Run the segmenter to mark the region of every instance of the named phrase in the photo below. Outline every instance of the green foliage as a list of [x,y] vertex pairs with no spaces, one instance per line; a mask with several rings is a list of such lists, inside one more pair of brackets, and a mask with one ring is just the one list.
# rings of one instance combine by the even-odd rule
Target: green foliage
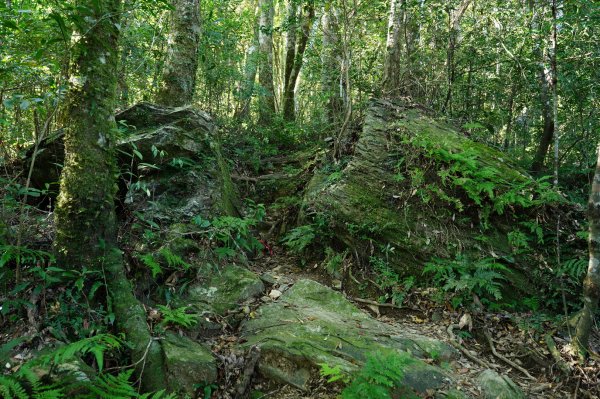
[[300,254],[313,243],[316,237],[316,231],[314,225],[304,225],[295,228],[290,231],[283,237],[281,241],[291,252],[296,254]]
[[343,262],[348,253],[348,249],[341,253],[336,252],[330,247],[325,247],[325,268],[328,273],[333,276],[338,276],[343,264]]
[[193,314],[187,313],[189,307],[185,306],[172,309],[168,306],[158,305],[157,307],[160,311],[162,315],[162,319],[161,324],[164,326],[169,325],[173,325],[180,326],[186,328],[192,327],[197,324],[198,320],[198,314]]
[[[415,277],[411,276],[403,278],[391,268],[387,260],[377,257],[370,257],[370,264],[376,274],[376,281],[380,288],[386,291],[385,295],[379,298],[379,301],[383,303],[390,299],[391,299],[393,303],[399,306],[403,303],[408,293],[415,284]],[[393,252],[393,248],[389,248],[387,253]]]
[[484,258],[473,261],[466,257],[460,254],[453,260],[434,258],[424,266],[423,273],[431,275],[433,284],[445,291],[453,294],[451,302],[454,307],[464,304],[468,302],[472,293],[476,294],[484,300],[489,298],[499,302],[503,297],[502,292],[503,284],[507,279],[506,274],[510,271],[507,267],[499,263],[494,258]]
[[218,257],[222,259],[233,258],[236,256],[244,256],[244,252],[253,252],[262,249],[262,245],[254,235],[252,230],[264,219],[266,211],[264,205],[248,201],[247,204],[248,210],[247,215],[243,218],[228,216],[221,216],[211,220],[205,219],[198,215],[191,221],[202,230],[200,234],[208,237],[210,241],[214,242],[218,245],[214,250]]
[[320,368],[320,375],[325,378],[327,378],[327,382],[332,383],[337,381],[341,381],[347,384],[351,381],[350,375],[340,369],[342,368],[338,365],[332,367],[325,363],[319,364]]
[[328,382],[333,382],[340,381],[348,384],[341,394],[341,399],[392,399],[394,391],[402,386],[402,382],[404,375],[404,369],[415,361],[408,354],[389,351],[391,352],[378,352],[368,355],[366,362],[362,368],[353,375],[349,375],[341,370],[339,366],[331,367],[326,364],[320,364],[321,368],[320,372],[322,376],[328,378]]
[[586,273],[588,265],[588,260],[581,258],[572,258],[574,259],[569,259],[563,262],[556,272],[558,276],[566,275],[570,279],[575,281],[579,281],[583,278]]
[[[119,349],[122,345],[122,341],[116,337],[106,334],[99,335],[73,342],[41,355],[21,365],[14,373],[6,375],[0,375],[0,396],[6,399],[49,399],[71,397],[78,399],[129,399],[133,398],[146,399],[176,399],[175,395],[171,394],[167,395],[164,390],[155,393],[139,394],[131,378],[134,369],[123,371],[116,376],[103,371],[105,353]],[[98,373],[84,378],[58,379],[54,382],[41,379],[34,369],[41,366],[47,368],[85,358],[88,354],[94,358]],[[0,360],[4,364],[8,361],[7,354],[16,342],[12,341],[0,348]]]

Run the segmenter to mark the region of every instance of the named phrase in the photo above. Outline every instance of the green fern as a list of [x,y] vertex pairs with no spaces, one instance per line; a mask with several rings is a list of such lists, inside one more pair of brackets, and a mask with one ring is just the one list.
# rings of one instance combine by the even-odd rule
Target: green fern
[[394,390],[401,387],[404,376],[404,369],[415,361],[407,353],[387,352],[377,352],[372,355],[369,355],[365,364],[358,372],[350,384],[342,391],[341,399],[391,399]]
[[161,274],[163,271],[159,263],[160,262],[157,262],[152,254],[146,254],[142,255],[139,255],[138,258],[142,263],[150,269],[153,278],[157,278],[157,275]]
[[194,326],[198,321],[198,314],[191,314],[187,313],[188,307],[186,306],[173,309],[162,305],[157,306],[163,315],[163,319],[161,323],[163,326],[168,324],[177,325],[187,328]]
[[462,304],[474,293],[483,298],[493,298],[496,302],[502,299],[502,289],[509,269],[492,258],[484,258],[473,262],[459,254],[455,260],[446,260],[434,258],[424,266],[423,273],[432,275],[433,283],[444,291],[453,293],[452,303],[454,307]]
[[309,245],[313,243],[314,239],[316,238],[316,234],[315,229],[313,225],[306,225],[297,227],[292,230],[281,240],[284,245],[292,252],[298,254],[302,253]]
[[576,281],[580,281],[587,271],[588,263],[587,259],[574,258],[566,261],[561,265],[557,272],[559,276],[567,275],[570,278]]

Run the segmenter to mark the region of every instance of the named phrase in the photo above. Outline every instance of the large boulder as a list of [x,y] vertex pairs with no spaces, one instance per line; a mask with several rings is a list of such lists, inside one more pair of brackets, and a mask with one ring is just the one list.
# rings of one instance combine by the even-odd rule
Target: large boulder
[[241,328],[244,350],[255,345],[262,351],[258,367],[264,377],[305,390],[318,378],[318,373],[321,363],[333,367],[338,366],[345,372],[354,373],[371,354],[395,352],[399,354],[410,354],[414,361],[404,370],[404,384],[417,392],[441,389],[452,384],[454,379],[451,373],[439,367],[426,363],[422,359],[434,359],[440,362],[449,362],[457,356],[457,352],[450,346],[434,339],[406,332],[373,319],[344,298],[342,294],[311,280],[299,280],[276,301],[262,306],[256,311],[256,316],[245,321]]
[[[313,216],[329,222],[330,234],[339,245],[351,247],[366,261],[369,256],[381,256],[399,274],[421,274],[423,264],[433,257],[453,259],[457,253],[471,254],[473,258],[493,257],[508,263],[520,263],[519,254],[534,253],[539,265],[541,259],[553,259],[553,249],[546,245],[539,245],[546,234],[551,235],[556,227],[556,214],[574,210],[546,181],[538,181],[507,159],[506,155],[490,147],[472,140],[452,126],[433,117],[421,107],[373,99],[366,115],[363,130],[347,163],[341,163],[337,170],[330,165],[318,170],[306,189],[303,206],[303,223],[310,223]],[[572,226],[574,216],[563,216],[561,227],[566,235],[577,229]]]
[[[141,102],[117,114],[116,118],[121,134],[116,148],[121,172],[120,185],[120,195],[124,203],[131,211],[151,213],[154,220],[169,224],[188,220],[197,215],[237,214],[238,201],[226,160],[222,156],[217,126],[211,116],[204,112],[190,107],[169,108]],[[61,166],[64,162],[63,132],[59,131],[43,141],[38,150],[31,181],[32,187],[44,190],[48,184],[55,195],[57,191]],[[27,154],[27,160],[31,159],[33,149]]]

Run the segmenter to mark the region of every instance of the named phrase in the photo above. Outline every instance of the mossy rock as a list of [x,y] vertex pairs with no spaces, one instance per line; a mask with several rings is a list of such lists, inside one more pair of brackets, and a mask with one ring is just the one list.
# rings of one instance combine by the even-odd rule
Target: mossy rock
[[[238,215],[239,199],[226,162],[223,157],[217,125],[209,114],[191,107],[169,108],[142,102],[118,113],[115,117],[120,127],[124,129],[124,135],[117,144],[117,155],[122,176],[120,183],[120,193],[122,200],[130,211],[147,213],[150,219],[167,223],[184,222],[197,215],[212,216],[219,214]],[[60,165],[64,163],[63,133],[58,131],[41,143],[32,176],[32,187],[45,190],[45,184],[59,182]],[[33,153],[32,149],[23,163],[27,165]],[[139,185],[127,185],[139,181]],[[130,181],[131,175],[136,177]]]
[[[429,112],[417,106],[374,99],[367,112],[362,132],[346,166],[332,176],[326,167],[317,171],[306,189],[301,217],[301,223],[311,223],[310,215],[319,215],[329,222],[330,235],[340,244],[357,250],[367,263],[375,242],[376,257],[380,248],[394,249],[383,256],[399,275],[421,275],[424,264],[434,257],[452,259],[460,251],[474,260],[486,257],[501,258],[520,266],[527,263],[511,247],[507,234],[518,228],[528,234],[530,230],[519,223],[537,219],[533,216],[543,214],[546,218],[541,227],[550,233],[557,226],[552,219],[563,208],[574,210],[559,194],[531,177],[499,151],[470,139],[450,125],[431,116]],[[550,255],[547,247],[530,239],[533,255]],[[528,279],[516,278],[522,291],[530,289]]]
[[404,332],[392,326],[376,321],[344,298],[341,294],[312,280],[299,280],[278,300],[259,308],[255,318],[246,320],[241,327],[241,335],[247,341],[242,345],[244,349],[255,345],[261,348],[260,371],[265,377],[306,390],[318,375],[319,365],[324,363],[332,367],[338,366],[345,372],[354,373],[371,353],[395,351],[399,353],[408,353],[415,359],[404,371],[404,384],[418,392],[441,388],[452,382],[453,378],[448,372],[438,367],[425,363],[422,359],[432,358],[450,360],[457,356],[457,352],[445,343],[426,337]]
[[232,265],[226,267],[219,273],[212,278],[208,283],[195,285],[189,288],[186,302],[193,305],[197,310],[213,312],[220,315],[225,315],[227,311],[235,309],[240,304],[251,299],[259,296],[264,292],[265,288],[263,283],[259,276],[247,269],[242,267]]
[[484,399],[525,399],[525,396],[519,387],[507,376],[503,376],[492,370],[489,369],[482,372],[477,378],[477,382],[482,393]]
[[186,337],[177,335],[169,332],[161,342],[163,351],[168,385],[171,391],[193,394],[196,386],[203,384],[207,385],[215,382],[217,378],[217,369],[216,362],[211,352],[202,345]]

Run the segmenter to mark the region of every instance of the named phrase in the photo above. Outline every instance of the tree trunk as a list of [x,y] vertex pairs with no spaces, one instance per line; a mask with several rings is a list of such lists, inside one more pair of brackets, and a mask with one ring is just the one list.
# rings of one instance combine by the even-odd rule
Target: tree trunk
[[[246,52],[243,83],[242,81],[238,93],[238,107],[235,114],[235,119],[240,120],[247,119],[249,115],[251,101],[254,91],[256,77],[258,65],[258,38],[259,32],[258,27],[255,28],[253,40]],[[258,7],[256,10],[256,15],[258,18]]]
[[600,298],[600,147],[598,147],[598,152],[597,163],[590,194],[588,205],[589,235],[588,239],[589,249],[589,261],[587,275],[584,281],[584,306],[576,328],[575,339],[574,345],[581,356],[585,355],[588,349],[590,332],[593,325],[593,320],[598,308],[598,302]]
[[456,73],[456,67],[454,58],[458,42],[458,38],[460,27],[460,22],[472,0],[463,0],[458,9],[456,10],[449,10],[449,35],[447,53],[447,94],[442,108],[442,112],[451,107],[452,91]]
[[384,65],[382,88],[384,97],[398,97],[402,94],[401,81],[401,61],[402,46],[403,42],[401,36],[401,27],[404,16],[404,11],[405,4],[404,0],[390,0],[390,10],[388,22],[388,27],[386,47],[386,56]]
[[[295,118],[295,90],[302,65],[304,55],[309,39],[311,27],[315,16],[314,5],[312,2],[307,3],[303,11],[299,14],[293,0],[289,0],[289,9],[288,13],[290,20],[288,35],[286,39],[286,59],[284,79],[283,111],[284,119],[292,122]],[[301,22],[299,33],[300,33],[299,40],[297,33],[298,27],[298,22]]]
[[173,0],[173,10],[171,14],[171,30],[168,37],[168,46],[160,90],[157,95],[157,103],[168,106],[181,106],[191,104],[196,86],[196,76],[198,68],[198,55],[200,35],[200,17],[199,0]]
[[339,125],[342,118],[343,106],[343,102],[340,94],[341,68],[340,61],[342,57],[340,49],[341,41],[337,16],[333,5],[327,5],[323,13],[322,22],[323,35],[322,64],[322,79],[323,91],[327,99],[326,113],[328,122],[333,126]]
[[145,311],[134,296],[129,282],[125,276],[121,252],[116,247],[116,218],[114,204],[117,170],[115,154],[116,133],[117,129],[113,112],[115,108],[118,64],[118,45],[120,6],[120,0],[90,0],[86,6],[79,9],[82,14],[77,29],[82,37],[73,45],[74,63],[70,89],[66,101],[64,138],[65,154],[64,166],[60,181],[60,192],[55,213],[56,230],[55,247],[59,264],[71,269],[77,269],[83,266],[105,273],[109,293],[118,325],[133,345],[132,360],[137,363],[144,357],[146,362],[139,362],[137,372],[141,373],[143,363],[146,370],[143,375],[144,388],[148,390],[164,389],[165,381],[161,349],[157,342],[153,340],[148,330]]
[[[543,129],[531,167],[532,173],[539,173],[543,168],[545,160],[554,137],[555,126],[555,122],[553,114],[553,106],[551,102],[551,95],[554,91],[553,87],[555,80],[552,70],[547,68],[546,64],[547,56],[547,51],[542,50],[540,42],[538,42],[534,51],[539,63],[538,68],[538,72],[540,87],[540,100],[542,112],[543,125]],[[534,26],[534,30],[539,30],[541,26],[538,15],[534,15],[533,22]],[[550,64],[556,64],[555,54],[550,54]],[[533,8],[535,1],[530,4],[534,13],[537,11]]]
[[259,11],[260,15],[259,20],[259,83],[261,87],[261,92],[259,98],[259,124],[264,125],[271,124],[275,111],[274,84],[273,83],[273,40],[272,36],[274,13],[274,7],[273,0],[259,0]]

